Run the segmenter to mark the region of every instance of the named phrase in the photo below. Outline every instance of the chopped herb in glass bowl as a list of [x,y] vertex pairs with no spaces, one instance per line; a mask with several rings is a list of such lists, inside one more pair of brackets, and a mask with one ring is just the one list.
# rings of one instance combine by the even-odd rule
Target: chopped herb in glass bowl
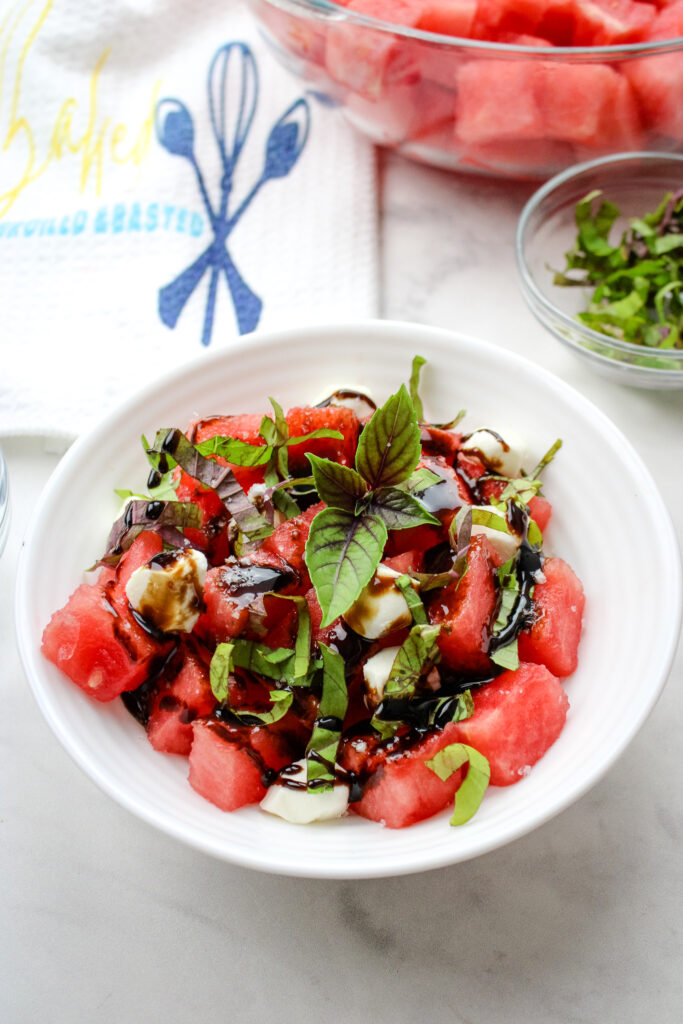
[[557,338],[601,374],[632,386],[669,389],[683,386],[683,156],[657,153],[631,153],[604,158],[579,165],[553,178],[534,194],[522,212],[517,230],[516,253],[524,297],[537,318]]
[[562,286],[594,286],[588,309],[576,315],[580,321],[593,329],[624,341],[660,349],[683,348],[681,333],[683,326],[683,189],[666,193],[655,210],[629,219],[628,226],[615,243],[609,239],[613,228],[620,215],[619,207],[604,197],[600,190],[593,190],[577,204],[575,216],[578,233],[574,248],[567,253],[565,271],[555,273],[552,283]]

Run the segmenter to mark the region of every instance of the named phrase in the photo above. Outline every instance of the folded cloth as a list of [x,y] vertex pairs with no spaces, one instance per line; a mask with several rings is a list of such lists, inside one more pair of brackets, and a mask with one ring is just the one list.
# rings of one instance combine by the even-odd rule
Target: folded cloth
[[82,431],[114,404],[168,368],[256,329],[372,316],[377,314],[377,245],[374,150],[275,62],[250,15],[237,0],[119,0],[118,4],[100,0],[21,0],[0,10],[0,435],[33,434],[68,438]]

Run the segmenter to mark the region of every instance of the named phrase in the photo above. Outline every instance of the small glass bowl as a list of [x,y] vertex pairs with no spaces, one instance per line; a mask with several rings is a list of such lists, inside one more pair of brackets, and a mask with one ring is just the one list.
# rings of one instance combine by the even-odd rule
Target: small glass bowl
[[9,488],[7,471],[5,462],[0,449],[0,556],[4,549],[9,531],[9,523],[10,519],[9,508]]
[[592,289],[553,285],[553,274],[565,268],[565,253],[573,247],[578,233],[574,217],[576,204],[590,192],[599,188],[624,214],[614,225],[615,235],[624,229],[626,218],[643,215],[658,208],[665,193],[683,188],[683,155],[637,152],[610,156],[573,167],[551,179],[532,196],[521,214],[516,235],[516,259],[524,296],[533,313],[552,334],[598,372],[622,383],[643,388],[670,389],[683,387],[683,349],[658,349],[621,341],[587,327],[576,319],[576,315],[587,308]]

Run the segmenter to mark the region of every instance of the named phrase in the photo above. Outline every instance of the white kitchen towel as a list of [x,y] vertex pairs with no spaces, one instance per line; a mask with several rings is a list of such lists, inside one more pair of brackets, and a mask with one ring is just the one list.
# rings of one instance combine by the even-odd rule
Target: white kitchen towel
[[68,438],[83,430],[111,406],[167,368],[258,328],[366,317],[377,315],[377,224],[374,150],[276,62],[240,0],[88,0],[0,0],[0,435],[35,434]]

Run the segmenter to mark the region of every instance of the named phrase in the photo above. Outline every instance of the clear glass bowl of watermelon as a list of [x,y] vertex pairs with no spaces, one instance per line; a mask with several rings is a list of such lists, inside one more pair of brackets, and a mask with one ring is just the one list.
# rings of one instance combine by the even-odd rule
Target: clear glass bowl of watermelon
[[578,165],[556,176],[535,192],[522,212],[517,229],[516,256],[524,297],[537,318],[553,335],[598,372],[627,385],[649,388],[683,388],[683,348],[652,348],[619,340],[590,328],[576,319],[577,314],[586,309],[594,288],[565,287],[554,284],[554,273],[565,269],[565,253],[573,248],[577,235],[575,212],[577,203],[594,190],[601,190],[604,199],[613,202],[622,213],[609,234],[615,245],[629,218],[640,217],[657,209],[666,193],[680,191],[683,186],[683,155],[644,152],[619,154]]
[[280,60],[329,103],[340,107],[347,119],[378,144],[394,148],[409,157],[449,169],[514,178],[543,180],[575,163],[622,150],[683,151],[683,1],[664,6],[640,0],[349,0],[248,0],[265,37]]

